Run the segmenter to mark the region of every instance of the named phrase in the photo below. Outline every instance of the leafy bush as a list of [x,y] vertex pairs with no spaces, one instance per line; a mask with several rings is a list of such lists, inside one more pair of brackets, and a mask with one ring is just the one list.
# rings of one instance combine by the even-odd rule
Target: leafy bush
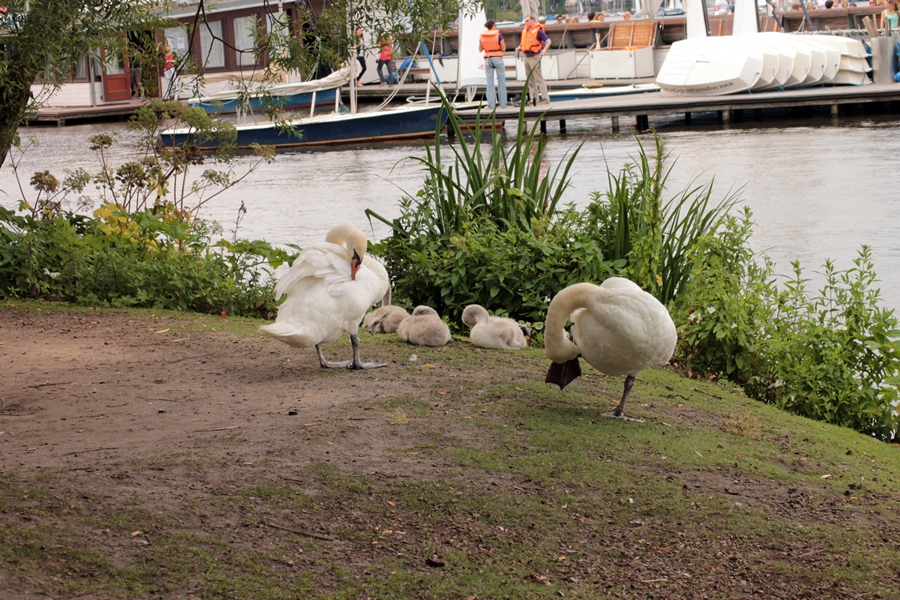
[[537,324],[542,323],[550,298],[558,290],[580,281],[600,281],[614,274],[613,266],[604,259],[589,225],[577,211],[564,211],[552,225],[547,220],[535,221],[532,232],[514,228],[504,229],[490,222],[484,222],[455,234],[447,233],[435,236],[392,237],[385,241],[383,253],[394,285],[412,305],[426,304],[434,308],[458,328],[463,310],[468,304],[478,303],[501,315]]
[[[288,253],[258,241],[212,241],[219,226],[203,222],[198,215],[205,203],[243,179],[264,161],[273,160],[273,149],[258,147],[254,156],[243,159],[248,169],[239,175],[228,141],[234,138],[234,126],[210,120],[204,112],[178,103],[156,101],[138,111],[130,124],[140,135],[140,158],[114,168],[108,161],[109,149],[116,141],[114,136],[100,134],[90,137],[91,149],[97,154],[101,168],[93,175],[81,169],[68,174],[61,182],[49,172],[36,172],[29,181],[37,194],[30,201],[24,197],[24,187],[20,182],[22,215],[0,208],[0,295],[7,297],[31,297],[114,306],[138,306],[263,316],[273,312],[271,270],[289,258]],[[194,144],[165,147],[156,144],[161,127],[172,122],[193,129],[198,140],[214,138],[222,142],[214,155],[206,155]],[[31,146],[18,140],[10,161],[18,179],[21,155]],[[101,204],[90,217],[67,209],[71,197],[77,198],[77,210],[86,211],[98,198]],[[205,168],[194,181],[188,175],[193,168]],[[97,198],[85,191],[93,184]]]
[[[423,188],[415,195],[401,199],[401,218],[390,221],[368,210],[367,214],[392,226],[393,235],[371,249],[385,258],[396,296],[413,305],[428,304],[447,317],[457,329],[465,305],[476,302],[499,314],[540,324],[550,295],[572,282],[603,279],[612,273],[595,240],[589,223],[573,209],[559,205],[569,183],[568,175],[579,148],[548,174],[544,157],[547,139],[539,134],[539,122],[528,128],[521,109],[517,129],[517,144],[506,145],[499,134],[492,133],[496,124],[493,114],[485,119],[480,112],[471,133],[466,130],[444,99],[449,126],[458,142],[448,146],[437,131],[433,148],[425,146],[425,157],[416,158],[425,168],[427,174]],[[442,158],[442,147],[452,153],[453,161],[448,166]],[[490,139],[486,148],[481,141]]]
[[794,278],[778,288],[769,260],[759,262],[748,246],[752,226],[748,209],[740,218],[730,216],[721,236],[702,238],[690,255],[692,276],[684,295],[679,297],[676,321],[679,325],[678,357],[687,368],[703,374],[718,374],[742,385],[748,395],[806,417],[856,429],[885,440],[897,435],[900,424],[897,413],[900,354],[898,322],[892,311],[880,308],[875,276],[868,249],[863,247],[852,269],[840,272],[829,261],[825,267],[826,284],[817,296],[808,295],[800,267],[794,263]]
[[758,264],[749,246],[749,238],[752,232],[751,212],[746,207],[740,216],[727,216],[718,236],[702,237],[689,253],[691,277],[683,294],[677,298],[674,318],[679,327],[679,358],[689,369],[705,374],[719,375],[745,386],[755,375],[764,371],[766,337],[771,334],[779,297],[770,263]]
[[264,265],[274,268],[291,258],[287,252],[271,247],[267,242],[225,241],[212,244],[212,229],[200,222],[188,227],[170,211],[127,213],[104,205],[93,218],[64,213],[42,220],[16,214],[0,207],[0,295],[6,297],[35,298],[110,306],[133,306],[268,317],[275,307],[270,272]]

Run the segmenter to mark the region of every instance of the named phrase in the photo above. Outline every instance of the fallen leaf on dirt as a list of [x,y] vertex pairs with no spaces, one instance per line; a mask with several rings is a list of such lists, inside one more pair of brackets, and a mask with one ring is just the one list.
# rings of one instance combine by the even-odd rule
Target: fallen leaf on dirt
[[156,334],[167,332],[171,329],[169,328],[167,328],[162,330],[156,331],[153,333]]
[[85,431],[84,429],[80,429],[76,431],[79,433],[84,433]]
[[394,505],[395,507],[395,503],[391,501],[387,501],[387,503],[388,505],[393,507]]
[[424,363],[422,366],[422,368],[436,368],[436,366],[432,364],[428,363]]
[[315,425],[314,421],[313,423],[309,423],[305,424],[305,427],[311,427],[315,426]]
[[36,448],[32,447],[30,448],[26,448],[26,452],[32,452],[36,450]]
[[826,475],[822,475],[821,478],[824,479],[830,478],[832,476],[829,474],[824,474]]
[[134,537],[142,534],[142,532],[138,530],[137,531],[133,531],[131,534],[132,537]]
[[438,391],[439,395],[443,395],[441,396],[447,395],[447,392],[445,391]]

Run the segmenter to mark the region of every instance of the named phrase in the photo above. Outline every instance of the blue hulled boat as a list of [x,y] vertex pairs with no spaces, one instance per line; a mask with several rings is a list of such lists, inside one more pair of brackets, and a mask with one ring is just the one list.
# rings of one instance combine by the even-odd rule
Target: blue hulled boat
[[[247,148],[254,144],[274,146],[281,148],[324,146],[335,144],[421,138],[433,135],[438,128],[443,128],[448,115],[445,108],[439,103],[422,105],[412,105],[358,113],[337,113],[293,119],[281,124],[269,122],[235,125],[237,132],[236,147]],[[178,146],[190,143],[206,148],[217,147],[217,141],[199,138],[194,128],[173,128],[161,132],[161,143],[166,146]]]

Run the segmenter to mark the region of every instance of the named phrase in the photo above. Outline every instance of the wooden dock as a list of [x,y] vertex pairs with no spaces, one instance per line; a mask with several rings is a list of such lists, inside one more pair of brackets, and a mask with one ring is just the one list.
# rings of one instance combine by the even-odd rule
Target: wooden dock
[[[621,119],[634,119],[636,129],[648,129],[650,116],[683,116],[688,124],[697,113],[715,112],[723,125],[739,120],[750,111],[755,119],[772,118],[776,111],[790,111],[791,116],[800,117],[825,112],[835,118],[856,108],[878,114],[900,112],[900,83],[857,86],[837,86],[721,96],[681,95],[664,91],[589,99],[554,102],[550,105],[524,108],[527,119],[541,119],[543,131],[547,122],[559,121],[560,130],[565,131],[566,121],[571,119],[609,117],[614,131],[619,129]],[[92,107],[66,107],[40,110],[30,124],[64,124],[77,122],[125,120],[146,103],[146,99],[135,99],[130,102]],[[393,87],[365,86],[359,90],[359,101],[370,103],[382,101],[393,91]],[[428,86],[424,83],[402,85],[394,99],[401,103],[410,97],[424,97]],[[567,80],[563,82],[551,82],[550,91],[579,87],[586,80]],[[518,118],[518,107],[497,110],[497,117],[505,120]],[[523,82],[510,81],[507,85],[510,96],[522,95]],[[461,110],[462,117],[474,117],[476,110]],[[454,86],[446,84],[445,91],[452,96]]]
[[[857,86],[838,86],[720,96],[681,95],[664,91],[581,100],[554,102],[550,105],[524,108],[527,119],[542,118],[544,131],[546,121],[559,121],[561,131],[565,131],[566,119],[609,117],[613,131],[618,130],[621,118],[634,118],[636,129],[648,129],[650,116],[664,116],[683,115],[686,122],[690,124],[693,114],[715,112],[723,125],[742,118],[751,111],[755,118],[766,118],[767,113],[789,111],[792,116],[801,117],[824,111],[836,118],[844,111],[857,107],[876,113],[900,112],[900,84],[892,83]],[[498,118],[517,119],[518,108],[497,109]],[[474,116],[475,110],[459,111],[462,117]]]
[[26,121],[26,125],[54,124],[58,126],[63,126],[70,123],[76,123],[96,121],[124,121],[131,117],[137,109],[148,104],[149,100],[145,98],[134,98],[129,101],[110,103],[94,106],[72,106],[43,108]]

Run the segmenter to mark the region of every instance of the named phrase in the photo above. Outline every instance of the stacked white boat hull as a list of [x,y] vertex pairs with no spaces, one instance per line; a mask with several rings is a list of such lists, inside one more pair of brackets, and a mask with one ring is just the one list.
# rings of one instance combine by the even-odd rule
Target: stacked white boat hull
[[797,35],[773,32],[764,32],[733,36],[705,37],[674,42],[656,78],[656,83],[664,90],[683,94],[714,95],[767,91],[827,85],[861,85],[869,83],[867,53],[861,40],[829,35]]

